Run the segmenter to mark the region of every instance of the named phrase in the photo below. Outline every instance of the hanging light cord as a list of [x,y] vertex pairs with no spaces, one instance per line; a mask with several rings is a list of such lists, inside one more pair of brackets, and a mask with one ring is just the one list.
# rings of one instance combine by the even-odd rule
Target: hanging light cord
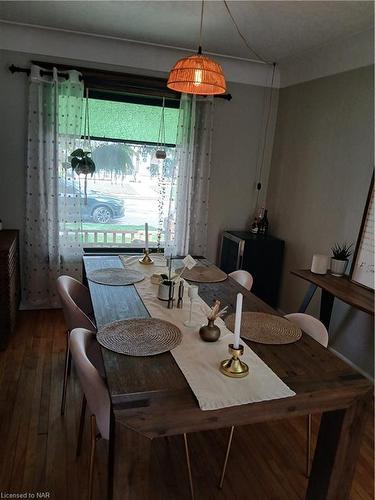
[[261,185],[262,174],[264,163],[265,150],[267,141],[268,133],[272,110],[272,105],[274,90],[274,84],[276,69],[276,63],[273,63],[273,69],[272,73],[270,91],[269,104],[268,108],[263,140],[261,158],[259,164],[259,172],[257,186],[257,195],[256,206],[258,206],[260,191],[262,186]]
[[202,0],[201,7],[200,27],[199,38],[198,50],[198,54],[201,54],[202,52],[202,36],[203,26],[204,8],[204,0]]
[[233,23],[239,35],[243,41],[245,45],[252,53],[256,55],[257,58],[264,62],[268,64],[273,64],[265,59],[251,47],[244,36],[240,30],[238,25],[231,12],[228,5],[226,0],[223,0],[224,4]]

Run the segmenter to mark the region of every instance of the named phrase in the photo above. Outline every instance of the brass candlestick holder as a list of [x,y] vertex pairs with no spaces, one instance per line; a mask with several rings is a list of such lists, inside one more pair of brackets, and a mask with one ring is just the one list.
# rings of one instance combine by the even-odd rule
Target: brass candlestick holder
[[243,355],[244,349],[243,345],[239,345],[238,349],[234,348],[233,344],[229,344],[229,353],[233,356],[229,359],[225,360],[220,363],[220,370],[224,375],[235,378],[241,378],[247,376],[249,372],[249,366],[238,358]]
[[149,255],[149,251],[145,249],[143,257],[139,259],[139,261],[141,264],[148,265],[153,264],[153,261]]

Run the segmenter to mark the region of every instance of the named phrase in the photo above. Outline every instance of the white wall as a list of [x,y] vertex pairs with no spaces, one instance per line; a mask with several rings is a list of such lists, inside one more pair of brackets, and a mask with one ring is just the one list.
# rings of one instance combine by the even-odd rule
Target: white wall
[[[291,269],[309,268],[313,253],[328,254],[334,242],[356,241],[372,174],[374,155],[373,130],[374,123],[373,106],[373,65],[363,68],[288,87],[280,91],[278,115],[268,195],[270,226],[273,234],[285,239],[286,245],[280,308],[286,312],[295,312],[300,305],[308,284],[302,280],[289,274]],[[330,330],[330,342],[332,347],[367,373],[373,376],[373,327],[372,318],[336,300]],[[308,310],[318,316],[318,296]]]
[[[39,60],[45,60],[49,57],[55,58],[66,58],[89,62],[98,65],[107,64],[132,68],[137,72],[144,70],[148,72],[163,72],[167,73],[177,60],[191,53],[184,50],[139,42],[133,42],[125,39],[78,32],[19,24],[0,20],[0,47],[5,50],[28,54],[39,54]],[[225,56],[216,56],[213,58],[221,64],[228,80],[233,82],[256,85],[269,85],[271,81],[272,66]]]
[[[215,113],[212,160],[212,170],[210,192],[209,219],[208,258],[214,262],[217,257],[217,253],[221,233],[226,230],[245,230],[249,228],[253,218],[256,207],[258,173],[259,169],[257,165],[258,155],[263,146],[265,125],[268,116],[264,112],[264,98],[267,98],[266,111],[268,108],[269,90],[259,87],[237,84],[230,84],[230,90],[234,98],[230,103],[224,103],[219,100],[215,103]],[[277,110],[278,90],[273,91],[271,117],[265,150],[264,167],[261,178],[262,188],[259,198],[259,204],[263,203],[266,197]]]

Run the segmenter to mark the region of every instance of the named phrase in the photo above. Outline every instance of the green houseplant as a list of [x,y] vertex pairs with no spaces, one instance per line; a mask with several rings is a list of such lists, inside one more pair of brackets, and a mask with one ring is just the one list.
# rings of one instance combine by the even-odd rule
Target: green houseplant
[[92,176],[96,169],[94,161],[90,157],[92,152],[88,151],[84,151],[81,149],[77,149],[70,154],[71,159],[71,166],[74,172],[78,175],[82,174],[85,176],[84,183],[85,204],[87,204],[87,174]]
[[331,249],[332,253],[331,262],[331,274],[335,276],[344,276],[347,266],[349,257],[352,255],[352,244],[344,243],[342,244],[336,243]]

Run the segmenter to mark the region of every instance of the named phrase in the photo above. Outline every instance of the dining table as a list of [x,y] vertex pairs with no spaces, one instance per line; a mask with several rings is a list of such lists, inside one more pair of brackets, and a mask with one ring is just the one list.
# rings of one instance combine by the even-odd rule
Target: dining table
[[[142,357],[122,355],[102,347],[102,353],[111,406],[111,415],[108,468],[108,499],[142,500],[150,498],[150,467],[152,443],[165,437],[227,428],[314,414],[321,414],[319,431],[310,475],[305,495],[307,500],[343,500],[349,498],[353,476],[359,453],[361,438],[373,392],[372,383],[357,371],[304,333],[297,342],[281,346],[261,344],[242,339],[296,395],[292,397],[239,405],[202,412],[191,389],[170,352]],[[90,292],[97,329],[117,320],[150,317],[149,313],[134,285],[120,286],[103,285],[86,279]],[[228,312],[234,312],[238,291],[243,293],[243,310],[275,314],[281,314],[229,277],[223,281],[215,283],[199,283],[199,296],[209,305],[216,299],[228,307]],[[83,259],[84,277],[88,273],[105,267],[123,268],[119,255],[85,255]]]

